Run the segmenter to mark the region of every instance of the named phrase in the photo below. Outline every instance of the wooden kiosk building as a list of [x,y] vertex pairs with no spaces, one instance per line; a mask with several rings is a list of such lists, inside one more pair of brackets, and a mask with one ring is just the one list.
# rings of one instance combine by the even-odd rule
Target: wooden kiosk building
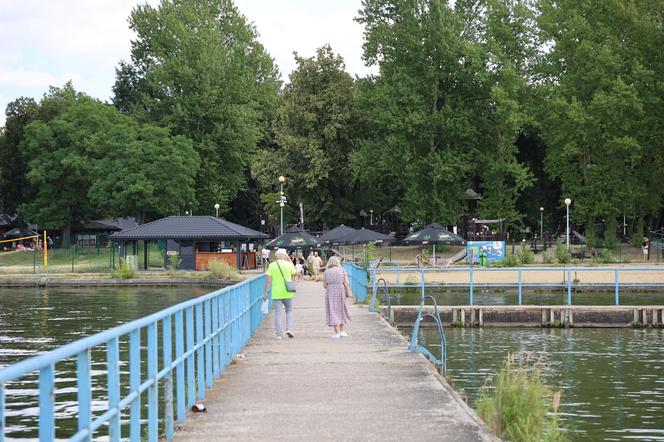
[[212,216],[171,216],[110,235],[108,239],[120,244],[120,256],[132,255],[137,257],[139,249],[139,241],[143,241],[144,264],[148,262],[147,255],[149,241],[164,241],[166,246],[164,252],[164,265],[169,266],[170,257],[176,254],[182,259],[178,269],[203,270],[208,268],[208,262],[214,259],[226,261],[230,265],[238,269],[256,269],[256,242],[268,238],[267,234]]

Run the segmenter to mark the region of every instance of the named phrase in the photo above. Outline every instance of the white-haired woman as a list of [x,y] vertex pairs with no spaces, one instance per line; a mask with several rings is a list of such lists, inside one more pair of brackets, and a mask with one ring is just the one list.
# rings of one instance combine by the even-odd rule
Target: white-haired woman
[[334,329],[334,333],[330,338],[337,339],[348,336],[344,330],[344,326],[351,321],[346,302],[346,298],[352,295],[346,272],[342,267],[338,257],[332,256],[328,261],[324,277],[323,285],[326,290],[325,297],[326,324]]
[[292,331],[293,321],[293,304],[292,304],[294,293],[287,291],[285,281],[291,281],[296,271],[285,249],[278,249],[275,254],[276,260],[270,264],[266,272],[267,277],[264,292],[263,299],[266,301],[271,287],[271,296],[273,300],[275,320],[275,337],[282,340],[281,329],[281,305],[284,306],[286,313],[286,335],[290,338],[295,337]]

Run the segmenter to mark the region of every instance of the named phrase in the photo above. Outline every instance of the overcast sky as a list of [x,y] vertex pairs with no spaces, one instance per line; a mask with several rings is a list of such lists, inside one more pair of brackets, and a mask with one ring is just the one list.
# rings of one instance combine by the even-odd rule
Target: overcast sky
[[[0,0],[0,99],[0,126],[4,124],[6,104],[22,95],[40,99],[50,85],[61,86],[71,79],[76,89],[103,100],[109,100],[114,79],[114,69],[120,59],[129,59],[131,32],[128,28],[127,19],[133,6],[147,1],[139,0]],[[331,44],[333,51],[343,56],[347,71],[358,76],[366,75],[371,70],[365,67],[361,59],[362,47],[362,27],[353,20],[361,6],[361,0],[235,0],[236,4],[242,13],[254,23],[260,35],[260,40],[275,59],[285,82],[294,67],[293,50],[304,56],[312,56],[317,48],[327,43]],[[149,4],[158,4],[159,0],[148,0]]]

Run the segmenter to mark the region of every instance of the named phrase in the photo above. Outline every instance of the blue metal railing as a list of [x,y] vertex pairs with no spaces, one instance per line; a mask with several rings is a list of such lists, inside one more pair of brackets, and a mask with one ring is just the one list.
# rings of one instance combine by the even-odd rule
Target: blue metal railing
[[[422,269],[414,267],[402,267],[398,269],[388,268],[372,269],[370,273],[371,277],[372,290],[374,297],[377,289],[376,281],[384,274],[396,274],[397,282],[402,273],[409,274],[421,274],[421,280],[425,281],[425,275],[435,273],[468,272],[468,283],[464,285],[469,291],[469,305],[474,305],[474,293],[476,286],[483,286],[476,282],[476,275],[486,272],[516,272],[516,283],[500,285],[503,287],[508,286],[518,288],[518,305],[522,305],[523,288],[550,288],[561,287],[561,283],[553,284],[523,284],[523,273],[536,271],[563,272],[564,278],[563,284],[566,290],[568,305],[572,305],[573,280],[572,273],[584,271],[597,272],[608,272],[613,273],[612,282],[607,283],[607,287],[612,287],[615,295],[615,305],[620,305],[620,274],[635,271],[664,272],[664,267],[637,267],[623,268],[601,267],[537,267],[505,268],[477,268],[473,266],[465,266],[463,267],[435,268]],[[664,288],[664,284],[655,283],[651,284],[640,283],[636,284],[623,284],[623,287],[637,288],[650,287],[659,287]],[[446,285],[434,284],[426,284],[421,286],[422,296],[424,296],[425,287],[442,287]],[[413,284],[403,284],[395,283],[391,287],[413,287]],[[574,282],[574,287],[581,286]]]
[[[0,442],[4,442],[7,431],[5,408],[7,399],[12,397],[12,384],[18,384],[21,379],[37,371],[39,382],[39,440],[50,441],[55,439],[56,382],[58,373],[55,365],[75,357],[76,363],[78,414],[77,432],[70,436],[70,441],[92,441],[95,431],[107,424],[109,440],[120,441],[122,433],[121,413],[128,408],[129,414],[129,435],[131,441],[157,441],[160,434],[165,434],[167,441],[173,438],[174,422],[184,422],[186,413],[197,401],[204,399],[206,390],[247,342],[262,321],[261,307],[265,276],[257,277],[171,307],[151,315],[74,342],[0,370]],[[99,346],[105,347],[107,372],[106,398],[92,398],[92,349]],[[122,345],[128,345],[128,376],[121,376],[120,350]],[[141,410],[141,400],[147,400],[147,432],[143,434]],[[164,417],[161,432],[159,428],[159,416],[163,406]],[[148,337],[142,349],[141,335],[145,332]],[[146,363],[147,377],[142,377],[141,368]],[[164,393],[164,398],[157,397],[161,386]],[[108,405],[99,416],[100,405]],[[128,391],[127,395],[121,398],[121,391]],[[161,356],[159,344],[161,334]]]
[[344,262],[343,267],[349,276],[349,280],[353,294],[354,292],[356,302],[363,302],[366,300],[367,292],[367,285],[368,281],[367,270],[352,263]]
[[[447,358],[446,347],[446,341],[442,324],[440,317],[436,300],[433,296],[426,296],[426,298],[432,300],[434,307],[434,314],[424,313],[423,311],[425,300],[426,299],[422,297],[417,318],[414,325],[409,346],[409,351],[413,352],[417,351],[423,354],[434,364],[439,368],[439,372],[445,375],[446,373],[446,362]],[[419,344],[418,339],[420,322],[427,317],[431,318],[436,322],[439,340],[440,354],[440,358],[438,358],[426,347]],[[437,346],[434,344],[429,344],[429,346]]]

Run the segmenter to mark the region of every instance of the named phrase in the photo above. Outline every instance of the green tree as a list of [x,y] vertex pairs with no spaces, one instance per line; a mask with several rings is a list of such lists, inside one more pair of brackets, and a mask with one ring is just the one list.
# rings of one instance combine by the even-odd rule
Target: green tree
[[8,103],[6,110],[6,120],[4,128],[0,134],[0,211],[10,214],[15,213],[19,205],[30,198],[31,190],[26,179],[27,163],[29,159],[21,149],[21,144],[24,137],[24,128],[37,116],[39,107],[34,99],[22,97]]
[[168,130],[151,125],[140,126],[127,116],[118,126],[111,129],[111,136],[105,140],[104,149],[106,153],[102,159],[96,163],[96,177],[87,194],[99,212],[104,208],[114,215],[119,216],[134,215],[141,224],[147,217],[165,216],[179,212],[194,196],[195,175],[200,163],[198,155],[194,150],[190,140],[182,136],[170,136]]
[[246,184],[246,171],[256,147],[264,138],[277,98],[279,88],[278,73],[272,60],[258,41],[256,31],[239,12],[231,0],[174,0],[162,2],[159,6],[139,5],[130,13],[130,27],[138,35],[132,42],[131,63],[122,63],[117,70],[114,102],[119,109],[132,113],[141,121],[149,121],[170,129],[172,134],[185,136],[191,139],[201,159],[201,165],[196,180],[196,195],[193,201],[194,207],[212,208],[216,202],[222,204],[222,212],[227,209],[227,204]]
[[574,213],[589,226],[597,219],[607,219],[609,233],[613,234],[616,218],[624,214],[633,216],[637,225],[646,216],[652,216],[661,211],[664,194],[664,179],[661,172],[664,162],[663,119],[661,111],[664,88],[661,73],[663,68],[661,46],[664,36],[661,20],[661,1],[610,0],[605,2],[554,0],[542,0],[538,22],[542,39],[550,48],[544,55],[538,69],[543,80],[538,92],[542,105],[538,110],[543,137],[548,146],[546,168],[551,176],[561,181],[564,196],[574,200]]
[[[276,146],[272,149],[263,149],[258,155],[252,171],[264,188],[269,189],[275,185],[276,177],[283,175],[287,177],[288,196],[292,204],[302,202],[307,212],[307,222],[316,224],[346,222],[353,217],[353,196],[354,181],[349,177],[348,168],[349,156],[355,144],[356,119],[357,113],[354,102],[354,83],[352,78],[345,70],[343,59],[334,53],[329,45],[318,49],[315,57],[305,58],[295,55],[297,67],[290,76],[290,83],[285,87],[273,126]],[[269,206],[274,205],[274,201],[267,201]]]
[[[455,11],[443,0],[365,0],[358,21],[365,26],[364,58],[367,63],[379,65],[380,75],[360,83],[358,100],[368,113],[368,136],[358,151],[353,154],[353,171],[362,182],[383,192],[388,191],[394,198],[389,204],[399,203],[407,219],[455,223],[463,212],[461,193],[470,186],[485,194],[480,209],[483,215],[507,217],[512,222],[518,221],[519,215],[514,208],[519,192],[530,183],[531,178],[526,168],[516,160],[515,142],[523,117],[519,96],[523,85],[508,53],[486,43],[488,33],[486,23],[469,20],[471,2],[459,2]],[[399,202],[396,195],[404,195]]]
[[70,83],[63,88],[52,88],[40,104],[40,117],[26,126],[21,149],[27,157],[27,181],[35,190],[34,197],[22,204],[19,209],[24,218],[47,228],[63,230],[63,242],[68,245],[71,228],[100,215],[122,216],[133,215],[142,220],[147,213],[160,215],[176,212],[193,194],[193,183],[199,161],[189,140],[180,136],[172,137],[167,130],[148,125],[140,126],[134,119],[119,112],[113,107],[99,102],[74,90]]

